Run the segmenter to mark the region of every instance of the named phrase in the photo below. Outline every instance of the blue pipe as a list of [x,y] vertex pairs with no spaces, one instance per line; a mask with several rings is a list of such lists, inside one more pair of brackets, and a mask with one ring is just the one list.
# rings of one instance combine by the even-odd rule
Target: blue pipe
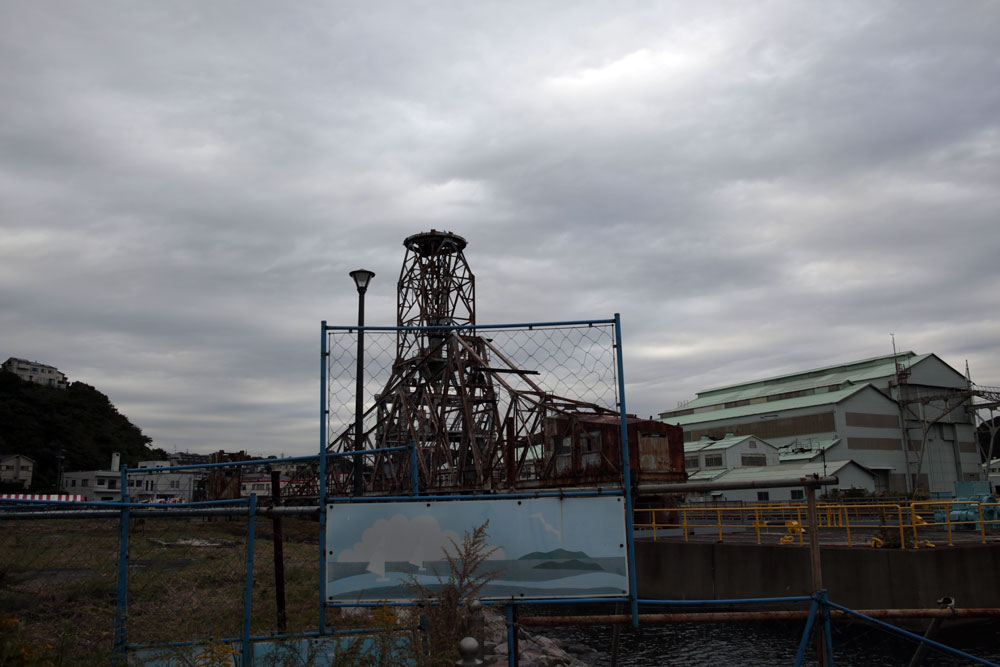
[[319,587],[318,632],[322,633],[326,632],[325,611],[327,580],[326,575],[326,553],[327,545],[326,540],[327,510],[326,503],[322,501],[326,497],[327,487],[327,459],[326,454],[328,434],[327,383],[327,359],[329,355],[327,344],[327,323],[324,319],[321,323],[321,373],[320,384],[321,438],[319,452],[319,540],[319,565],[318,569]]
[[998,667],[997,664],[971,655],[922,636],[912,633],[890,624],[865,615],[833,602],[825,601],[827,607],[839,610],[847,614],[864,620],[884,629],[915,641],[922,642],[939,650],[988,667]]
[[248,666],[253,664],[252,643],[250,637],[250,633],[252,609],[253,581],[255,538],[256,494],[252,492],[250,496],[249,513],[247,527],[247,544],[244,607],[243,629],[242,634],[241,665]]
[[[620,496],[624,493],[619,489],[603,490],[599,489],[595,491],[546,491],[506,494],[467,494],[445,495],[428,495],[419,497],[420,501],[493,500],[576,497]],[[362,498],[346,497],[335,497],[327,498],[325,502],[335,504],[358,503],[395,502],[414,501],[413,496],[366,496]]]
[[825,637],[825,649],[827,660],[827,667],[834,667],[833,641],[832,634],[832,624],[830,620],[827,591],[822,589],[816,593],[821,606],[820,611]]
[[517,667],[515,660],[515,646],[517,630],[514,624],[514,604],[508,604],[505,611],[507,630],[508,664],[509,667]]
[[[409,445],[398,446],[379,448],[357,450],[367,454],[397,451],[401,451],[409,449]],[[353,457],[358,453],[352,449],[350,452],[328,452],[323,456],[332,458],[343,457]]]
[[[242,504],[249,502],[246,498],[225,500],[162,504],[154,503],[141,503],[114,501],[52,501],[30,500],[14,500],[10,502],[29,503],[44,505],[52,504],[77,507],[86,506],[93,506],[119,509],[125,507],[143,509],[166,508],[182,508],[196,506]],[[0,502],[7,502],[6,499]]]
[[400,331],[466,330],[489,329],[525,329],[581,326],[610,325],[615,324],[615,319],[606,319],[604,320],[585,320],[554,322],[531,323],[495,324],[488,325],[480,324],[452,325],[418,326],[360,326],[355,325],[341,326],[326,326],[324,321],[325,331],[352,331],[356,330],[393,332]]
[[633,517],[633,506],[628,439],[627,415],[623,369],[623,359],[620,314],[616,313],[614,317],[619,399],[621,446],[621,452],[623,467],[623,483],[625,495],[625,519],[628,571],[629,595],[631,600],[632,628],[639,628],[637,585]]
[[[513,600],[509,598],[495,599],[481,599],[480,602],[485,605],[558,605],[562,604],[571,605],[581,604],[622,603],[630,601],[628,597],[613,597],[601,598],[593,597],[591,598],[568,598],[546,599],[519,599]],[[325,605],[330,608],[380,607],[384,606],[393,607],[403,607],[414,606],[419,603],[412,601],[359,601],[346,602],[329,602]]]
[[189,464],[174,466],[139,468],[129,471],[133,474],[138,474],[150,472],[170,472],[174,471],[226,467],[260,465],[267,465],[275,463],[300,462],[312,460],[316,459],[316,456],[302,456],[298,457],[289,457],[277,459],[260,459],[215,463]]
[[[291,639],[320,638],[359,635],[377,633],[381,630],[370,628],[351,628],[328,633],[306,632],[297,634],[253,635],[248,638],[252,642],[286,640]],[[128,645],[128,650],[133,650],[155,649],[205,645],[209,642],[202,640],[188,640],[162,643],[136,644]],[[231,637],[214,640],[220,643],[231,644],[243,641],[243,637]],[[401,627],[397,629],[405,629]]]
[[794,667],[801,667],[804,659],[810,633],[818,610],[820,606],[818,601],[813,600],[803,633],[796,656]]
[[116,590],[116,610],[114,644],[113,651],[115,664],[123,665],[127,663],[127,612],[128,590],[128,552],[129,540],[130,506],[127,485],[127,465],[122,465],[120,478],[121,486],[120,496],[121,500],[120,535],[120,542],[118,572]]
[[640,599],[639,603],[645,605],[674,606],[703,606],[726,605],[751,604],[785,603],[800,602],[809,602],[815,599],[810,596],[790,596],[788,597],[746,598],[734,599],[692,600],[672,600]]

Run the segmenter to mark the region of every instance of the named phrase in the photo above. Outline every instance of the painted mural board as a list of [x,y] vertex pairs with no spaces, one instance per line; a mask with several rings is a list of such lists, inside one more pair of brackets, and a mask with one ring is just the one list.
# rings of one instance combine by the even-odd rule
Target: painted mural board
[[439,575],[446,580],[448,571],[443,549],[455,552],[452,541],[460,545],[464,535],[488,521],[488,546],[496,549],[482,569],[499,575],[482,590],[483,599],[527,599],[577,597],[616,597],[628,594],[628,579],[623,497],[592,497],[504,500],[415,502],[328,505],[326,588],[328,602],[387,600],[408,600],[413,596],[405,584],[412,578],[433,591],[437,587]]

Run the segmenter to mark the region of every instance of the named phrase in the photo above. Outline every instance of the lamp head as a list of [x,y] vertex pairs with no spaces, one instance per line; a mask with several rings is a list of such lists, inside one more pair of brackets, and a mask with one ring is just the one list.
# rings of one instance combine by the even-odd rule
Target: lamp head
[[354,279],[359,293],[364,293],[375,273],[371,271],[363,269],[353,270],[349,275]]

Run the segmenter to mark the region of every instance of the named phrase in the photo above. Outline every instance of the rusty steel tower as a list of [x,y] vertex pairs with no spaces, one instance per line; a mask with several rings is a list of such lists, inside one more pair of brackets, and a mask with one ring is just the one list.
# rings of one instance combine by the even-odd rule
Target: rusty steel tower
[[[398,283],[397,308],[397,325],[401,327],[440,327],[474,325],[476,321],[475,296],[475,279],[463,252],[467,244],[465,239],[453,233],[433,231],[409,236],[403,243],[406,251]],[[442,336],[402,330],[397,335],[396,365],[420,358],[431,347],[435,347]],[[447,329],[440,331],[443,336]]]
[[[475,278],[464,255],[467,241],[457,234],[433,230],[405,238],[406,253],[398,281],[396,351],[390,378],[365,411],[363,432],[356,435],[349,425],[328,442],[327,452],[338,453],[392,449],[365,454],[364,495],[392,495],[409,492],[416,477],[421,493],[533,488],[614,482],[621,480],[619,412],[594,404],[553,395],[533,380],[536,370],[518,368],[493,341],[476,330]],[[629,417],[629,439],[638,438],[640,447],[631,451],[630,466],[638,470],[640,459],[654,461],[664,474],[645,478],[683,481],[683,449],[679,427]],[[329,495],[351,495],[353,471],[346,458],[328,467],[327,486]],[[300,475],[289,484],[288,495],[317,496],[317,468]],[[647,453],[641,456],[643,437],[647,442]]]

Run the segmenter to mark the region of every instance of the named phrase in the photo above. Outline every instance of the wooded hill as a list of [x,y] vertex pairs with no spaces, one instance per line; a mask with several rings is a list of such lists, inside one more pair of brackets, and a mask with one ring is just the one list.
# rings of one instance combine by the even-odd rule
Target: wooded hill
[[58,476],[58,456],[63,456],[63,471],[109,469],[112,452],[121,452],[122,464],[135,465],[141,460],[166,459],[166,452],[150,447],[151,439],[119,412],[105,395],[90,385],[75,381],[64,390],[23,381],[13,373],[0,371],[0,454],[23,454],[35,460],[32,490],[46,492],[55,490]]

